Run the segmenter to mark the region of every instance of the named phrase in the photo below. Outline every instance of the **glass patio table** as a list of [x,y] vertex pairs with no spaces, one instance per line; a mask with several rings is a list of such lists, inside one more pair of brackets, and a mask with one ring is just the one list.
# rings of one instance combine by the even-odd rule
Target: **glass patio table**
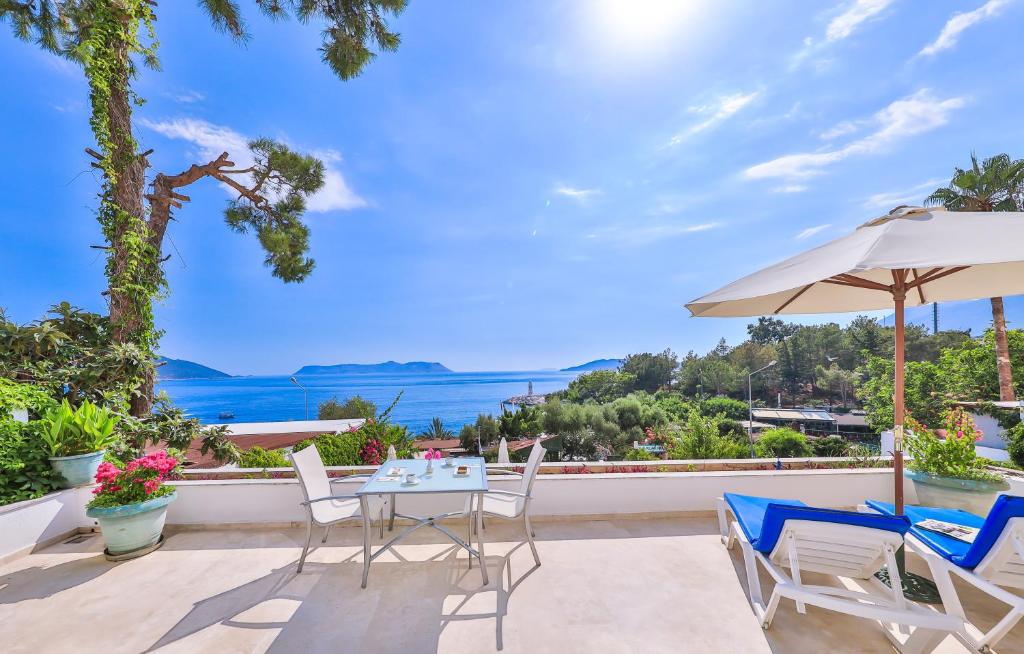
[[[362,581],[362,589],[366,587],[371,562],[410,534],[423,527],[430,527],[444,534],[455,543],[468,551],[471,565],[473,557],[478,558],[484,585],[488,585],[488,577],[484,559],[484,550],[482,520],[483,495],[488,489],[485,461],[479,457],[455,458],[451,467],[444,466],[442,460],[433,460],[432,475],[426,475],[427,463],[426,459],[390,460],[381,465],[355,494],[360,497],[363,520],[364,567]],[[371,555],[368,497],[375,495],[387,495],[391,497],[393,507],[396,496],[434,493],[455,493],[476,495],[475,519],[478,547],[473,549],[470,535],[467,542],[436,521],[464,513],[459,511],[427,516],[418,516],[394,513],[393,516],[411,520],[413,524],[384,544]],[[468,466],[468,473],[464,476],[458,476],[454,473],[461,466]],[[417,482],[413,485],[406,482],[407,474],[415,474]],[[401,476],[390,474],[397,470],[402,470]]]

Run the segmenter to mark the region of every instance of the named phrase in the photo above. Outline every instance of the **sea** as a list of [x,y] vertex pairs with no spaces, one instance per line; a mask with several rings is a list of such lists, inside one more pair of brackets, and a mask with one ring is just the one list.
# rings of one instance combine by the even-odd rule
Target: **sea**
[[[512,372],[456,372],[409,374],[322,374],[297,376],[298,381],[308,390],[308,419],[316,419],[318,404],[332,398],[344,399],[357,395],[374,402],[382,412],[401,391],[402,395],[392,414],[393,421],[406,426],[415,433],[425,430],[435,416],[441,418],[447,428],[456,431],[464,424],[473,423],[479,413],[500,414],[502,401],[514,396],[526,394],[531,382],[534,393],[543,394],[566,388],[580,372],[542,371],[516,371]],[[306,419],[306,396],[287,376],[253,376],[212,379],[166,380],[158,382],[157,390],[166,392],[176,405],[205,424],[299,420]],[[234,418],[219,418],[229,412]]]

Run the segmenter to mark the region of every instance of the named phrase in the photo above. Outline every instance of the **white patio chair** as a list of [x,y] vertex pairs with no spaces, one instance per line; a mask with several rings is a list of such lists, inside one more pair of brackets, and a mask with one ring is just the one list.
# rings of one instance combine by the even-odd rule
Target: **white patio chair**
[[[964,620],[966,630],[957,634],[959,640],[976,651],[989,652],[1024,616],[1024,598],[1004,588],[1024,589],[1024,497],[1000,495],[985,518],[962,510],[909,505],[905,507],[905,513],[913,524],[930,519],[962,525],[979,530],[973,542],[968,543],[915,526],[911,528],[906,540],[908,548],[926,561],[937,586],[946,612]],[[988,631],[984,631],[969,620],[953,582],[955,576],[1007,606],[1011,609]],[[866,508],[889,515],[895,512],[893,504],[868,500]]]
[[[905,518],[814,508],[795,500],[779,500],[726,493],[718,502],[718,515],[722,540],[729,549],[739,540],[743,551],[750,601],[763,628],[769,630],[782,597],[794,600],[799,613],[804,614],[806,604],[854,616],[915,628],[910,636],[904,639],[885,628],[885,633],[900,652],[927,653],[935,649],[949,633],[955,633],[964,626],[961,619],[918,606],[904,597],[895,556],[910,525]],[[810,572],[857,580],[870,586],[874,592],[853,590],[845,587],[804,584],[801,574]],[[758,572],[759,562],[776,582],[769,601],[764,603]],[[887,567],[892,581],[891,589],[873,577],[883,567]],[[727,522],[726,512],[732,512],[734,520]],[[864,520],[865,516],[884,520]]]
[[[533,447],[523,473],[518,491],[490,490],[483,494],[482,506],[484,516],[508,520],[523,519],[527,537],[536,565],[541,564],[534,540],[535,535],[530,519],[530,505],[532,498],[532,487],[545,453],[543,446],[538,438]],[[475,494],[467,500],[465,511],[473,525],[473,513],[476,509]]]
[[[305,499],[301,504],[306,508],[308,517],[306,541],[298,563],[297,572],[301,573],[309,548],[314,525],[325,527],[322,543],[326,543],[332,525],[349,520],[362,520],[360,497],[353,495],[337,495],[332,493],[331,484],[338,481],[370,476],[368,475],[356,475],[333,480],[329,478],[315,444],[297,452],[293,452],[288,455],[293,465]],[[389,503],[386,498],[377,496],[368,498],[371,516],[375,514],[379,517],[380,532],[383,537],[383,510]]]

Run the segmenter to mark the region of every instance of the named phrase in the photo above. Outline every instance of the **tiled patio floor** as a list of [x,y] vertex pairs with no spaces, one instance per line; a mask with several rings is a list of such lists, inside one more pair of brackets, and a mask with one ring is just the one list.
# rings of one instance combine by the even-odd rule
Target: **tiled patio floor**
[[[746,600],[741,554],[721,546],[713,518],[671,519],[544,522],[536,524],[542,566],[536,569],[519,525],[494,523],[486,529],[490,585],[481,588],[480,572],[437,535],[424,529],[398,547],[397,556],[386,555],[373,565],[368,589],[360,590],[361,558],[360,529],[335,529],[327,545],[314,550],[301,576],[294,573],[303,531],[298,529],[190,531],[172,532],[162,550],[130,562],[112,564],[103,559],[98,535],[78,544],[59,544],[0,567],[0,652],[235,652],[510,653],[714,652],[719,653],[890,652],[879,626],[810,607],[803,617],[785,600],[771,631],[761,630]],[[983,624],[995,622],[994,604],[970,590],[964,596]],[[1003,642],[1000,652],[1024,652],[1024,624]],[[945,653],[966,651],[951,637],[938,650]]]

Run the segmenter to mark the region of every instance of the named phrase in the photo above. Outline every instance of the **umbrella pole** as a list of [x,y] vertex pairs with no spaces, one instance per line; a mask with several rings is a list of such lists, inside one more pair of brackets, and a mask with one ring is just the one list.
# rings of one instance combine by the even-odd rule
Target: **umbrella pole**
[[[904,376],[905,362],[905,283],[908,270],[895,270],[893,274],[894,283],[892,292],[894,300],[895,341],[894,346],[894,449],[893,453],[895,509],[896,515],[903,515],[905,507],[904,498],[904,477],[903,442],[905,411],[905,380]],[[933,582],[923,577],[906,571],[906,558],[905,547],[901,547],[896,553],[897,568],[902,582],[904,596],[911,601],[938,605],[941,601],[937,588]],[[888,570],[883,568],[877,575],[886,585],[890,585]]]

